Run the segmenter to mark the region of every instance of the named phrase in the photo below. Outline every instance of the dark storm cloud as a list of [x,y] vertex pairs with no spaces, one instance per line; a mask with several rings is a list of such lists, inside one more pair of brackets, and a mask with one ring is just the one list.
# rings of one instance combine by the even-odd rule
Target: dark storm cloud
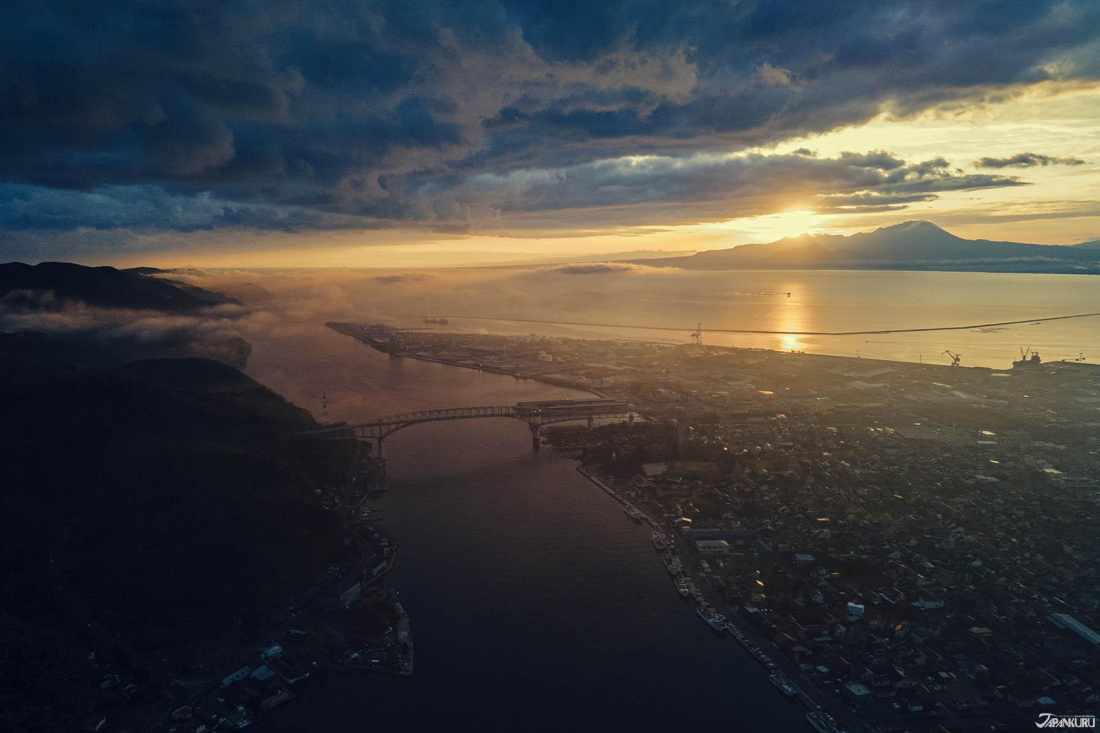
[[1077,166],[1086,163],[1082,159],[1071,157],[1057,157],[1025,152],[1002,158],[984,157],[974,162],[977,167],[1000,169],[1009,167],[1024,168],[1037,166],[1060,165]]
[[90,229],[160,229],[186,232],[229,227],[292,231],[362,227],[368,225],[361,218],[299,205],[280,205],[229,200],[204,192],[193,195],[172,193],[154,185],[105,185],[88,192],[31,185],[0,183],[0,230],[85,228]]
[[667,224],[694,222],[705,203],[716,202],[728,206],[727,216],[757,214],[763,211],[737,208],[768,202],[812,199],[827,207],[851,210],[932,200],[944,192],[1024,185],[1018,178],[987,174],[967,174],[949,169],[949,163],[941,158],[912,163],[881,150],[868,153],[842,153],[835,158],[812,157],[801,153],[778,155],[749,154],[732,156],[699,155],[687,157],[657,156],[603,160],[563,169],[526,169],[503,174],[479,174],[443,191],[436,183],[426,184],[417,195],[427,217],[434,211],[462,210],[475,219],[487,220],[499,215],[613,207],[621,220],[634,220],[654,211],[654,204],[680,205],[681,211],[660,210]]
[[[10,0],[0,5],[0,183],[0,227],[25,230],[84,227],[185,230],[226,227],[297,229],[367,226],[378,220],[450,222],[459,227],[476,213],[457,196],[433,194],[466,187],[473,178],[528,170],[578,170],[626,155],[683,156],[769,143],[865,121],[884,111],[898,115],[1010,96],[1030,84],[1093,82],[1100,76],[1100,5],[1092,0],[1005,0],[996,3],[937,0],[747,0],[735,3],[611,1],[593,3],[510,0],[456,3],[439,0],[329,0],[306,4],[277,0],[163,0],[153,3],[130,0]],[[912,165],[889,157],[845,162],[881,177]]]

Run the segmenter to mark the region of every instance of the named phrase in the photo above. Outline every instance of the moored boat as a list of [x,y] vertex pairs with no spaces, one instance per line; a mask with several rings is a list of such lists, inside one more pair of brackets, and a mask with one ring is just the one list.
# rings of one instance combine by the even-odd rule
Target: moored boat
[[697,607],[697,614],[714,630],[720,633],[724,633],[725,629],[725,617],[710,605]]
[[795,693],[795,689],[789,678],[778,672],[769,676],[769,680],[781,691],[788,696],[793,696]]
[[687,598],[690,594],[691,590],[687,580],[682,577],[677,577],[676,584],[677,589],[682,598]]
[[820,709],[806,713],[806,719],[814,729],[821,733],[843,733],[838,727],[835,720],[832,716]]

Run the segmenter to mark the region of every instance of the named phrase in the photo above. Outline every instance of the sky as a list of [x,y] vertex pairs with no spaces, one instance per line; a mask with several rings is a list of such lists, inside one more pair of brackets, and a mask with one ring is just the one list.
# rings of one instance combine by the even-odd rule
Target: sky
[[579,260],[698,251],[810,232],[849,233],[912,219],[928,219],[961,236],[1061,245],[1100,238],[1100,4],[1092,0],[727,0],[720,1],[434,0],[356,1],[10,0],[0,5],[0,260],[68,260],[91,264],[224,267],[364,266],[420,267]]

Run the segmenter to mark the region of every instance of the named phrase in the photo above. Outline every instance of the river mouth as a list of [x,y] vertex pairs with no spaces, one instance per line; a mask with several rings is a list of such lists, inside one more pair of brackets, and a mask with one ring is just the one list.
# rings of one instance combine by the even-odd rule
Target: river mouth
[[[512,419],[490,419],[418,425],[398,432],[386,441],[390,491],[376,501],[386,530],[401,543],[400,555],[385,583],[399,590],[411,619],[416,648],[416,673],[410,680],[358,674],[331,675],[262,723],[272,730],[339,730],[373,724],[438,728],[460,722],[528,728],[663,727],[692,723],[734,725],[741,730],[802,730],[802,710],[776,692],[758,666],[734,641],[716,636],[678,595],[650,540],[651,528],[631,522],[616,501],[575,471],[578,463],[552,450],[532,451],[527,426]],[[364,419],[411,409],[582,397],[588,395],[511,377],[389,357],[321,327],[297,338],[308,343],[258,343],[249,372],[297,403],[317,409],[322,391],[328,396],[330,420]]]

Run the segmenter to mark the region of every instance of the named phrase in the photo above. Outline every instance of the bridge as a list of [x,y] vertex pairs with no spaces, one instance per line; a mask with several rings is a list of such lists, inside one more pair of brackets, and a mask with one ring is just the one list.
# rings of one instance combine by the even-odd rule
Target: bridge
[[550,424],[583,420],[591,427],[596,419],[622,417],[633,423],[636,412],[630,403],[605,399],[521,402],[510,406],[485,406],[436,409],[404,413],[378,418],[364,423],[336,426],[310,431],[304,434],[340,439],[354,439],[358,441],[376,441],[378,449],[377,457],[381,457],[384,439],[398,431],[413,425],[430,422],[492,418],[510,418],[525,421],[531,430],[533,449],[539,449],[541,427]]

